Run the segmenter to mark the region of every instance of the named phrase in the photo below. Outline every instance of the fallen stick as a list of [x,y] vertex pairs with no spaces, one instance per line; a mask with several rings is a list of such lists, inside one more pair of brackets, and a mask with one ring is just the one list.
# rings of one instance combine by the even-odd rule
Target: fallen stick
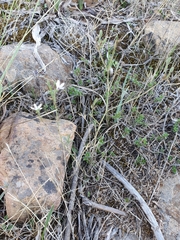
[[78,155],[74,161],[75,161],[75,167],[73,171],[73,176],[74,176],[72,181],[71,192],[69,205],[67,215],[67,222],[66,229],[64,237],[65,240],[69,240],[70,239],[71,231],[72,216],[72,212],[74,208],[74,204],[75,200],[77,187],[78,177],[80,166],[81,161],[83,153],[83,150],[90,132],[91,132],[94,126],[92,123],[87,129],[85,133],[81,142],[79,150]]
[[164,240],[164,238],[161,231],[159,226],[151,210],[148,206],[147,204],[141,196],[131,184],[118,172],[110,165],[104,161],[102,161],[108,171],[110,171],[125,187],[139,202],[142,208],[148,219],[155,236],[157,240]]
[[105,211],[121,215],[126,216],[128,215],[123,211],[118,210],[120,209],[116,209],[111,207],[96,203],[92,201],[85,197],[86,196],[81,195],[82,199],[82,203],[88,206],[92,206],[90,207]]

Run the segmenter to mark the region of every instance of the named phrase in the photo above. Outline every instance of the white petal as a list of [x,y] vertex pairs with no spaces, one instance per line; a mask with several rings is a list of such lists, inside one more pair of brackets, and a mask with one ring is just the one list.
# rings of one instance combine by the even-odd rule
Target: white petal
[[59,90],[64,89],[64,85],[66,84],[60,82],[60,80],[57,80],[56,85],[56,89]]
[[34,107],[30,107],[31,109],[37,111],[37,110],[41,110],[42,108],[42,104],[39,104],[38,107],[35,103],[33,106]]
[[42,109],[42,104],[38,104],[40,105],[36,107],[40,110]]

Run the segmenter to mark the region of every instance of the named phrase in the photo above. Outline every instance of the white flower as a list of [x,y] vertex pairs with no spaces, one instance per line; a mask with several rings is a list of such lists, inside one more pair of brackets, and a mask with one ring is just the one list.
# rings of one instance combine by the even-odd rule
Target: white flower
[[57,80],[56,85],[56,89],[59,90],[63,90],[64,88],[65,83],[61,83],[60,80]]
[[31,106],[32,111],[33,110],[38,111],[42,109],[42,104],[39,104],[38,107],[35,103],[32,108]]

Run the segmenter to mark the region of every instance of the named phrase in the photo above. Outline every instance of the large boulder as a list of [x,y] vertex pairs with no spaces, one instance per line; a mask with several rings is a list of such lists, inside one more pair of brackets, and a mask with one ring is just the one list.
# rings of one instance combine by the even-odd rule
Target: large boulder
[[65,120],[57,120],[55,121],[42,118],[33,117],[32,115],[22,112],[24,113],[15,113],[4,121],[1,126],[0,131],[0,184],[5,192],[5,203],[8,217],[12,220],[17,221],[24,221],[30,216],[47,213],[52,208],[57,209],[61,201],[66,166],[70,155],[72,144],[76,127],[72,122]]
[[2,84],[6,86],[11,84],[13,87],[18,84],[19,88],[21,87],[26,92],[34,94],[38,96],[43,92],[46,92],[48,89],[48,84],[54,87],[57,80],[59,80],[66,83],[67,79],[70,77],[70,73],[72,69],[72,63],[69,57],[63,55],[60,58],[59,54],[52,50],[49,46],[45,44],[41,44],[38,48],[38,53],[43,62],[46,66],[46,72],[42,71],[42,68],[35,56],[34,51],[35,44],[23,44],[19,47],[18,44],[10,44],[12,45],[3,46],[0,50],[0,71],[5,74],[5,78]]

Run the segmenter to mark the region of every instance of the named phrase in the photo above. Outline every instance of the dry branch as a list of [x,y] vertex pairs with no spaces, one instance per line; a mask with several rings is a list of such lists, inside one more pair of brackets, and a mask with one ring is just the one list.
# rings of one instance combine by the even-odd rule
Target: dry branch
[[110,207],[100,204],[94,202],[85,197],[86,196],[81,195],[83,203],[84,204],[88,206],[92,206],[90,207],[105,211],[121,215],[126,216],[128,215],[123,211],[120,211],[120,210]]
[[81,142],[81,144],[79,150],[78,155],[75,160],[75,167],[73,171],[73,177],[74,175],[72,182],[71,193],[69,205],[67,215],[67,222],[66,229],[64,237],[64,239],[68,240],[70,239],[71,231],[72,216],[72,212],[74,208],[74,204],[75,200],[77,187],[78,177],[80,167],[81,159],[83,154],[83,150],[90,132],[91,132],[92,128],[93,130],[94,125],[92,123],[87,129],[85,133]]
[[110,165],[104,161],[102,161],[105,165],[106,169],[112,173],[125,187],[139,202],[142,208],[148,219],[155,236],[157,240],[164,240],[164,238],[161,231],[159,226],[151,210],[148,206],[147,204],[141,196],[131,184],[118,172]]

